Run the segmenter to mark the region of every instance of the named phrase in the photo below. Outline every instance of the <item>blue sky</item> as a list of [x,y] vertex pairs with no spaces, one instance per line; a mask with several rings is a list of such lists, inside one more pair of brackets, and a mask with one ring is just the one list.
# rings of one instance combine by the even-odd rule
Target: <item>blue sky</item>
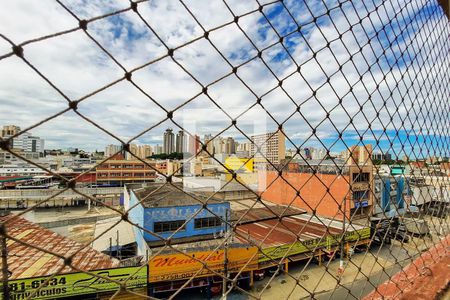
[[[414,1],[409,2],[355,1],[339,3],[335,1],[286,1],[264,6],[263,13],[259,12],[257,1],[226,1],[228,9],[222,1],[186,2],[190,12],[178,1],[160,1],[138,4],[138,11],[153,31],[131,10],[89,23],[87,32],[116,59],[120,66],[113,60],[81,30],[24,46],[25,57],[71,100],[80,99],[122,77],[123,69],[135,71],[132,77],[136,87],[124,80],[82,101],[78,111],[85,119],[70,111],[32,129],[33,133],[46,139],[48,148],[81,147],[89,150],[102,149],[107,144],[120,142],[97,127],[103,128],[124,142],[138,136],[133,142],[154,144],[161,143],[162,133],[168,126],[177,129],[177,125],[165,119],[167,111],[176,110],[173,119],[177,122],[191,118],[196,120],[197,134],[218,133],[232,121],[218,107],[233,114],[247,120],[267,119],[266,129],[272,130],[283,124],[284,131],[296,145],[319,146],[319,140],[336,152],[359,142],[359,135],[363,135],[363,142],[373,144],[376,149],[390,149],[390,140],[394,141],[390,152],[401,157],[405,154],[423,155],[417,151],[421,147],[441,156],[448,156],[449,124],[442,111],[448,111],[449,88],[438,84],[448,81],[448,23],[436,2]],[[0,60],[0,88],[1,118],[4,124],[16,124],[25,129],[65,109],[68,103],[45,80],[15,56]],[[54,1],[44,0],[37,4],[13,0],[0,14],[0,32],[16,43],[77,27],[78,21]],[[66,1],[65,5],[80,19],[88,19],[129,7],[129,1]],[[6,40],[0,38],[0,55],[10,52],[10,46]],[[419,124],[427,130],[407,136],[413,124]],[[251,136],[252,126],[237,119],[243,130]],[[229,130],[222,135],[243,139],[236,130]],[[166,46],[175,49],[173,61],[169,56],[161,59],[167,52]],[[417,140],[417,145],[413,149],[408,142],[402,151],[401,142]],[[210,31],[209,40],[202,38],[203,29]],[[202,86],[208,86],[208,95],[201,95]],[[236,75],[230,73],[234,65],[239,67]],[[240,16],[237,24],[233,22],[234,16]],[[200,113],[201,109],[209,109],[210,113]],[[254,105],[259,97],[262,106]],[[255,57],[263,49],[262,58]],[[340,142],[338,132],[344,132]],[[422,106],[429,114],[420,112]]]

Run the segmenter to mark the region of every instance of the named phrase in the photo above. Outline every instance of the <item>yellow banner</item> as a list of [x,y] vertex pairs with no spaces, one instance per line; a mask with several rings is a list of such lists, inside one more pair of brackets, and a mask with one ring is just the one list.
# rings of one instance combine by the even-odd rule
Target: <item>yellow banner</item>
[[[49,282],[34,295],[31,299],[52,299],[72,296],[92,294],[111,291],[118,291],[119,285],[111,281],[80,272],[81,273],[71,273],[58,275],[49,280]],[[121,282],[126,282],[127,288],[134,288],[145,287],[147,283],[147,266],[142,267],[129,267],[91,271],[92,273]],[[9,292],[11,300],[28,299],[50,276],[39,277],[24,279],[12,280],[8,282]],[[5,299],[3,293],[0,293],[0,299]]]
[[253,172],[253,168],[254,162],[253,157],[252,159],[233,157],[227,157],[225,161],[225,165],[229,170],[247,172]]
[[[155,282],[177,280],[187,279],[193,276],[200,277],[208,276],[214,274],[211,270],[218,272],[223,272],[225,260],[225,254],[223,250],[219,250],[215,252],[208,251],[179,254],[159,255],[149,261],[149,282]],[[258,260],[257,247],[251,247],[247,248],[231,248],[227,250],[228,272],[248,271],[257,269]],[[199,261],[206,263],[206,267],[202,269],[203,264]],[[201,268],[202,270],[196,275]]]

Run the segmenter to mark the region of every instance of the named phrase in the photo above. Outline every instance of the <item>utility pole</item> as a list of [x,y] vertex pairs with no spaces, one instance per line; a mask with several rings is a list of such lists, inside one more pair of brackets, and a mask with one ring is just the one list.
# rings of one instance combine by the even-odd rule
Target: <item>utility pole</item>
[[346,222],[346,204],[347,200],[344,196],[343,218],[343,224],[341,241],[340,246],[340,262],[338,271],[339,281],[344,271],[344,260],[345,250],[344,252],[345,244]]
[[224,254],[224,274],[222,292],[222,299],[226,299],[227,284],[228,274],[228,222],[228,209],[226,209],[225,212],[225,230],[224,228],[225,233]]

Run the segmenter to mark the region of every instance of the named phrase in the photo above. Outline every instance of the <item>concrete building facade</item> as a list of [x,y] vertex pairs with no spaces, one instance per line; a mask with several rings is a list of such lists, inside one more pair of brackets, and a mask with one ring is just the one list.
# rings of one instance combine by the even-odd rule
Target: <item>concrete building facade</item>
[[163,138],[163,153],[168,154],[175,152],[175,137],[172,129],[168,128],[164,133]]
[[278,130],[277,132],[273,132],[251,136],[252,142],[250,148],[250,155],[255,157],[255,161],[269,161],[274,164],[280,164],[281,160],[285,159],[285,137],[282,131]]
[[97,183],[100,185],[113,185],[122,186],[126,183],[141,183],[154,181],[156,177],[156,171],[148,165],[154,165],[154,162],[150,161],[146,164],[138,160],[126,160],[122,158],[124,157],[119,155],[103,163],[96,167],[96,173]]
[[[202,199],[206,200],[197,195],[194,197],[190,194],[181,191],[170,185],[163,185],[155,183],[147,187],[135,189],[128,189],[128,196],[130,207],[134,204],[139,203],[135,208],[132,208],[129,215],[132,221],[137,223],[144,228],[157,234],[166,239],[170,236],[174,243],[193,240],[211,239],[225,230],[225,225],[223,221],[230,210],[230,203],[212,199],[208,199],[207,209],[203,208]],[[164,245],[165,241],[158,237],[138,228],[137,236],[142,236],[146,243],[151,247]],[[182,183],[178,187],[183,188]]]
[[342,221],[345,213],[346,218],[358,219],[365,218],[371,215],[373,203],[373,183],[372,166],[345,165],[343,161],[337,162],[338,168],[333,161],[319,161],[316,165],[314,161],[308,161],[308,164],[304,164],[300,161],[291,163],[282,170],[282,179],[279,175],[279,172],[275,170],[258,171],[258,180],[259,190],[263,199],[277,204],[290,205],[303,209],[321,216],[334,218]]

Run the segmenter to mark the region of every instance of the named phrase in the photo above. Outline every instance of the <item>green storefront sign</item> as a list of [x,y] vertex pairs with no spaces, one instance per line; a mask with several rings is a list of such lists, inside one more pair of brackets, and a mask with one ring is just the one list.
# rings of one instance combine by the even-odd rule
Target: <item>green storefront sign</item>
[[[8,282],[9,292],[11,300],[17,300],[26,299],[36,292],[30,299],[54,299],[56,298],[116,291],[119,289],[119,285],[112,281],[84,273],[81,272],[77,273],[71,273],[55,276],[49,279],[51,276],[12,280]],[[141,267],[129,267],[99,270],[95,271],[91,271],[91,273],[121,282],[126,282],[126,288],[134,288],[145,287],[147,283],[147,266]],[[0,293],[0,299],[5,299],[3,293]],[[37,290],[42,284],[46,284],[41,289]],[[0,288],[4,288],[1,283]]]
[[[341,233],[336,235],[329,235],[322,238],[318,238],[301,242],[296,242],[292,244],[288,244],[280,246],[266,248],[261,251],[264,253],[260,253],[259,262],[263,262],[267,261],[271,259],[277,259],[290,256],[308,252],[312,251],[316,249],[325,247],[328,248],[338,244],[341,238]],[[345,235],[345,242],[349,242],[353,241],[364,240],[370,238],[370,228],[364,228],[359,230],[346,232]]]

